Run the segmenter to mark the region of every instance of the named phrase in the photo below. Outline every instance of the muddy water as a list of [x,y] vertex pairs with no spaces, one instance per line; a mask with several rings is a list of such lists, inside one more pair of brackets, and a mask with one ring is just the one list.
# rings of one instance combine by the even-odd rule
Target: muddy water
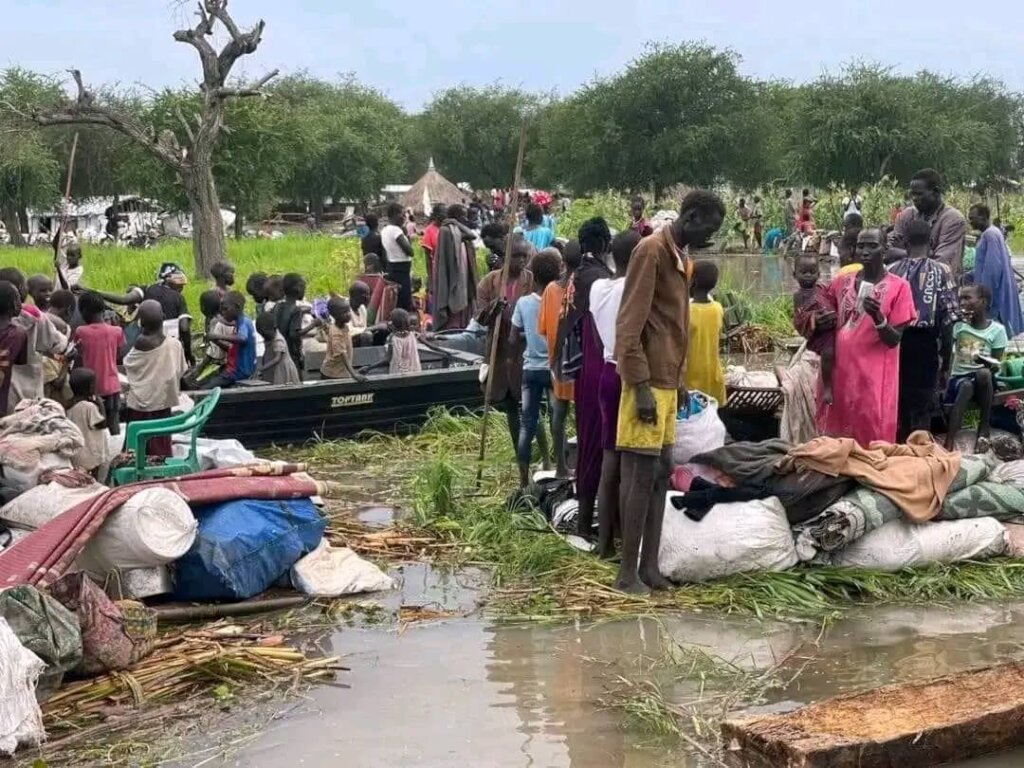
[[[339,681],[345,686],[313,688],[304,703],[261,728],[258,736],[223,764],[269,768],[279,766],[516,766],[660,768],[664,766],[699,768],[715,765],[684,747],[667,745],[627,725],[620,712],[607,706],[626,680],[658,680],[668,701],[683,705],[699,700],[698,711],[712,710],[716,694],[736,687],[711,677],[702,685],[688,663],[672,665],[667,659],[677,643],[696,646],[750,674],[776,667],[775,679],[792,682],[765,695],[751,711],[783,711],[842,692],[963,670],[1024,655],[1024,605],[959,605],[948,608],[893,607],[856,611],[821,631],[811,625],[703,615],[576,624],[512,626],[486,621],[478,612],[480,574],[446,576],[416,565],[396,574],[402,586],[383,603],[391,611],[402,605],[421,605],[460,612],[460,618],[400,626],[393,623],[343,628],[321,641],[322,652],[341,655],[352,670]],[[1024,764],[1024,753],[1013,753],[962,765],[974,768],[1005,768]]]

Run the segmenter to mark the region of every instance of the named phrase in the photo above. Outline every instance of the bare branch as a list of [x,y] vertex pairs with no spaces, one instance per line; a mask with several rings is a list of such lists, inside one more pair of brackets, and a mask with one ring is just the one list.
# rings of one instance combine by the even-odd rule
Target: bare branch
[[198,2],[198,7],[197,14],[200,18],[200,22],[194,30],[197,35],[207,36],[212,34],[213,20],[205,11],[203,2]]
[[194,28],[179,30],[173,33],[173,39],[193,46],[199,54],[204,76],[204,81],[208,87],[215,87],[222,82],[218,62],[217,53],[210,43],[206,38],[212,34],[213,18],[206,13],[203,3],[199,2],[197,14],[200,20]]
[[91,93],[85,88],[80,71],[76,69],[69,70],[76,84],[77,90],[77,103],[83,105],[91,105],[94,99]]
[[190,143],[195,143],[195,137],[191,127],[180,109],[176,107],[175,112],[178,119],[185,131],[187,137]]
[[205,0],[206,11],[213,17],[220,21],[228,32],[233,41],[238,42],[243,36],[240,32],[238,26],[230,15],[227,10],[227,0]]
[[263,77],[252,86],[239,88],[230,88],[222,87],[215,90],[214,94],[217,98],[240,97],[265,96],[267,94],[262,90],[268,82],[279,74],[279,70],[275,69]]

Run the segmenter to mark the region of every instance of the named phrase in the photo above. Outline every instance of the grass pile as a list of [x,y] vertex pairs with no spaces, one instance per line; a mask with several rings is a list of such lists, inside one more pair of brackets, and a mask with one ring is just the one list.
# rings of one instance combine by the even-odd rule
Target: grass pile
[[798,567],[784,572],[743,574],[705,584],[687,585],[644,599],[612,590],[616,566],[574,549],[552,530],[540,512],[509,513],[505,499],[516,484],[515,459],[502,415],[492,414],[481,487],[475,483],[482,416],[437,410],[420,433],[405,437],[374,436],[364,440],[316,443],[302,455],[325,478],[333,471],[360,474],[385,484],[387,496],[411,509],[415,530],[458,546],[443,550],[447,559],[487,567],[494,576],[489,611],[504,619],[557,620],[573,617],[614,617],[674,610],[717,610],[767,616],[788,616],[821,620],[858,604],[902,602],[944,603],[963,600],[996,599],[1024,595],[1024,562],[1004,559],[911,569],[893,573],[864,569]]
[[336,671],[345,669],[336,657],[313,658],[287,642],[285,633],[297,631],[293,619],[285,619],[286,628],[266,619],[239,624],[221,621],[199,627],[175,630],[162,636],[151,653],[128,669],[93,678],[67,683],[43,704],[44,722],[52,750],[67,749],[78,743],[109,736],[113,731],[150,721],[155,707],[174,707],[178,716],[185,710],[194,713],[232,698],[235,691],[248,688],[297,690],[306,683],[333,679]]

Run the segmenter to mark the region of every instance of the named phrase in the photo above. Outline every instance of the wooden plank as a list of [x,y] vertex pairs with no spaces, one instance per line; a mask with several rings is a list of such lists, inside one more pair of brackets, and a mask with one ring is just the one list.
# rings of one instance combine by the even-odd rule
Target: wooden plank
[[926,768],[951,761],[967,759],[1024,745],[1024,663],[1010,663],[951,675],[919,683],[888,686],[861,693],[845,695],[822,701],[783,715],[771,715],[726,721],[721,728],[731,765],[773,768]]

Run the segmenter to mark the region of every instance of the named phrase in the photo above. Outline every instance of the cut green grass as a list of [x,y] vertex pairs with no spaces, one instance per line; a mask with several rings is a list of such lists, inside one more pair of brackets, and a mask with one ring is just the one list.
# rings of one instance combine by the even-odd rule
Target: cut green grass
[[494,579],[489,609],[499,617],[512,620],[554,620],[567,618],[652,614],[668,610],[716,610],[766,616],[787,616],[821,621],[859,604],[906,602],[947,603],[964,600],[1000,599],[1024,595],[1024,562],[1006,559],[935,566],[892,573],[871,570],[802,566],[783,572],[742,574],[706,584],[686,585],[648,599],[625,595],[612,589],[617,566],[575,550],[553,531],[539,512],[509,513],[505,498],[516,485],[514,454],[501,415],[492,413],[481,486],[475,484],[482,419],[476,415],[437,410],[419,434],[401,438],[377,435],[363,440],[316,443],[298,454],[328,480],[334,471],[371,477],[387,486],[389,497],[413,510],[416,522],[457,543],[464,561],[489,567]]

